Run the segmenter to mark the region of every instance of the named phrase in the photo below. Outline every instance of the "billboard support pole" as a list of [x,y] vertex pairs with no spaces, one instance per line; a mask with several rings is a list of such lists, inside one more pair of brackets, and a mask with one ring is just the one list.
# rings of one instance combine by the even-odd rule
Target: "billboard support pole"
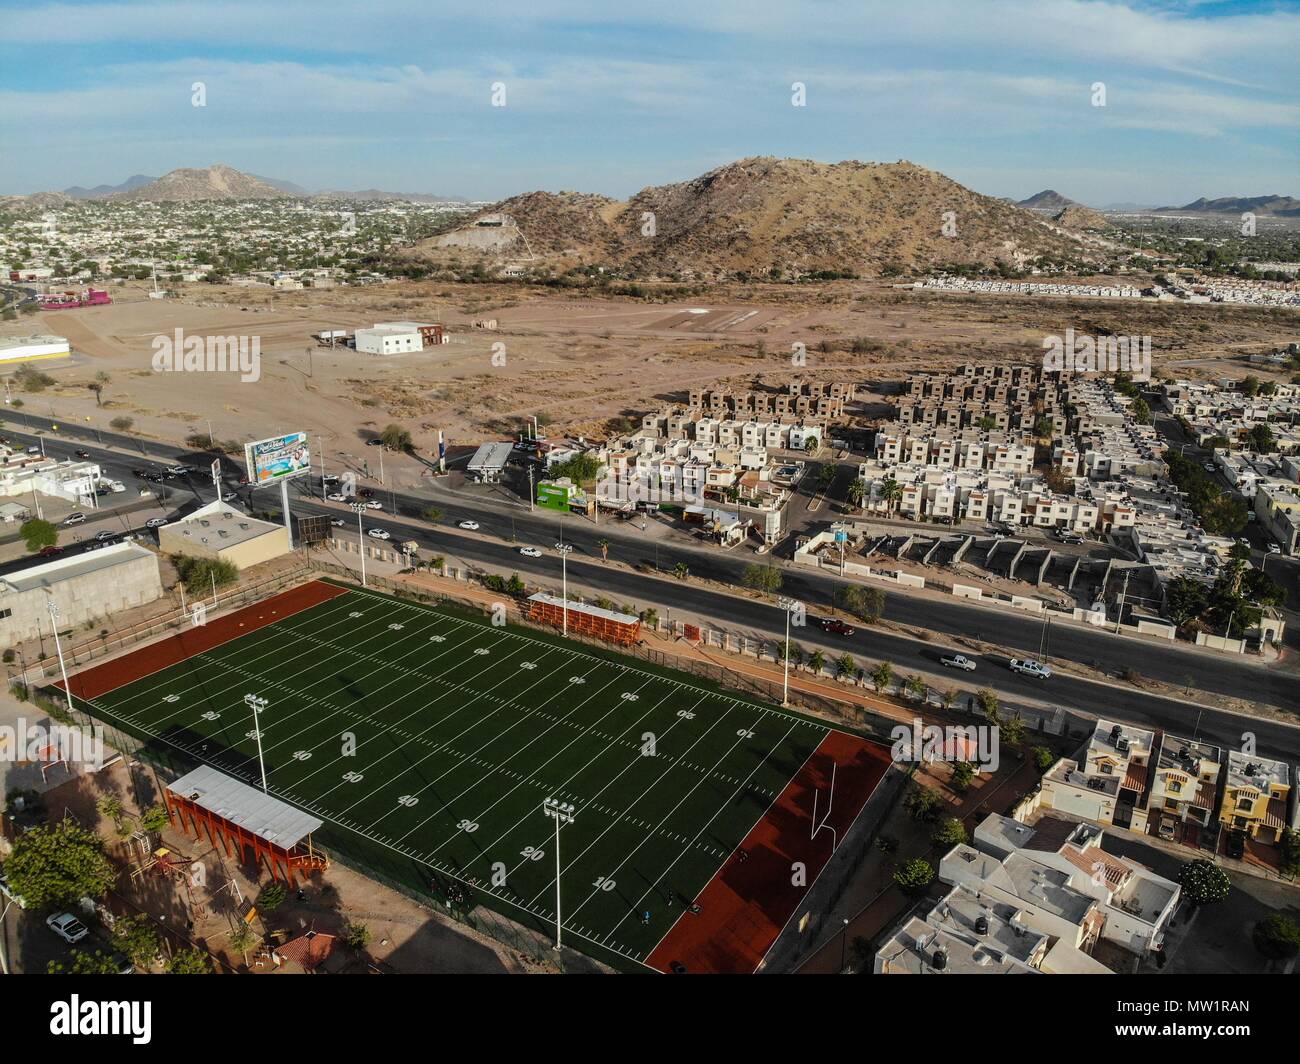
[[288,484],[288,479],[282,479],[280,483],[282,504],[284,523],[288,537],[288,543],[291,550],[294,546],[289,507]]

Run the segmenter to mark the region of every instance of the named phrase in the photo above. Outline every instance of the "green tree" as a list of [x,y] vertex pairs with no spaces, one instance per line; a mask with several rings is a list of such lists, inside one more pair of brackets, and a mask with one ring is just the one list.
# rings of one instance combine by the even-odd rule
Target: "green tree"
[[161,937],[146,915],[118,917],[114,923],[111,934],[111,944],[114,949],[124,954],[138,967],[148,967],[161,952]]
[[441,508],[436,506],[427,506],[421,512],[421,518],[431,523],[436,522],[442,518],[443,512]]
[[238,570],[234,564],[228,561],[218,559],[200,558],[184,555],[174,556],[174,564],[187,592],[195,596],[201,597],[212,592],[213,586],[220,588],[238,581]]
[[[903,802],[904,807],[915,820],[922,822],[930,822],[936,820],[942,807],[942,801],[939,795],[932,789],[920,784],[913,782],[910,786]],[[914,752],[914,756],[919,756],[919,752]]]
[[820,676],[825,668],[826,660],[824,653],[819,649],[811,654],[808,659],[808,667],[815,675]]
[[168,962],[166,968],[168,974],[212,974],[213,969],[211,960],[208,954],[196,948],[179,951]]
[[856,676],[857,668],[856,662],[851,654],[845,652],[836,660],[836,674],[839,678]]
[[977,691],[975,696],[977,705],[981,714],[993,724],[1000,724],[999,709],[1000,704],[996,694],[988,688],[982,688]]
[[38,552],[44,548],[57,545],[59,533],[58,527],[50,522],[37,518],[32,518],[23,523],[19,530],[19,534],[24,540],[26,548],[29,552]]
[[164,806],[156,804],[144,812],[140,819],[140,824],[143,830],[150,832],[160,832],[168,826],[170,819]]
[[245,921],[239,920],[228,934],[227,939],[230,948],[241,955],[246,966],[248,963],[248,955],[257,943],[257,934]]
[[676,578],[683,581],[689,578],[690,572],[689,566],[683,562],[678,562],[674,567],[673,572]]
[[5,863],[5,872],[16,893],[24,897],[30,908],[41,909],[71,906],[84,897],[98,899],[106,893],[116,880],[116,874],[104,852],[102,842],[96,834],[68,819],[53,825],[36,827],[18,837],[12,854]]
[[1252,930],[1252,940],[1257,950],[1266,958],[1273,961],[1288,960],[1300,953],[1300,924],[1286,915],[1274,912],[1257,923]]
[[1185,863],[1179,873],[1179,881],[1183,893],[1194,906],[1199,906],[1223,901],[1228,895],[1230,888],[1230,882],[1225,872],[1210,859],[1199,858]]
[[910,674],[904,679],[903,688],[909,695],[919,700],[924,699],[928,694],[928,685],[924,679],[918,674]]
[[1049,748],[1042,746],[1035,746],[1030,751],[1030,757],[1035,767],[1040,774],[1045,774],[1055,762],[1055,756]]
[[397,424],[389,424],[381,432],[379,438],[386,449],[394,451],[409,451],[412,447],[412,436],[409,430]]
[[780,569],[774,565],[752,564],[746,566],[742,576],[742,581],[745,587],[769,593],[776,593],[780,591],[783,583],[783,575]]
[[74,948],[71,952],[72,961],[71,966],[56,960],[49,961],[47,965],[47,974],[54,975],[68,974],[77,975],[108,975],[119,974],[119,965],[110,955],[98,950],[92,953]]
[[640,614],[641,623],[652,630],[657,628],[659,620],[657,610],[651,607],[643,609]]
[[869,493],[869,487],[866,481],[861,478],[856,478],[849,486],[847,490],[847,498],[850,504],[857,508],[861,508]]
[[903,864],[894,874],[894,882],[908,897],[919,897],[925,893],[935,878],[935,871],[928,861],[921,858],[914,858]]
[[134,426],[134,419],[128,416],[116,416],[110,422],[110,427],[119,432],[127,432]]
[[956,845],[963,844],[967,841],[967,833],[961,821],[954,817],[949,816],[941,819],[931,836],[931,842],[936,850],[947,850]]
[[372,939],[372,934],[368,926],[359,922],[347,921],[343,929],[343,937],[345,945],[356,953],[361,953],[366,949]]
[[256,906],[266,912],[272,912],[283,904],[287,896],[286,888],[279,880],[272,880],[261,892],[257,899]]
[[959,794],[966,794],[973,782],[975,774],[973,765],[966,762],[955,762],[952,767],[950,786]]
[[893,675],[892,663],[886,660],[878,663],[869,670],[869,677],[877,694],[883,693],[891,683]]
[[882,616],[885,604],[885,592],[879,588],[855,585],[847,585],[836,589],[835,599],[838,606],[865,623],[875,623]]

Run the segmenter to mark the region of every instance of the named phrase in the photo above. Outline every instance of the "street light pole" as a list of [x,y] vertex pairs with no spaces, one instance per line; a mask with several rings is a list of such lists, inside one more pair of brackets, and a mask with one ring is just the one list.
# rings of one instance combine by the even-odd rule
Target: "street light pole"
[[58,619],[60,611],[58,605],[52,597],[46,601],[51,621],[57,656],[64,688],[70,710],[74,708],[73,697],[70,686],[61,649],[61,643],[58,632]]
[[362,526],[362,515],[365,508],[363,504],[358,503],[354,503],[350,505],[357,515],[358,521],[359,551],[361,559],[361,575],[363,588],[367,587],[366,578],[365,555],[364,536]]
[[564,824],[573,823],[576,815],[576,808],[571,804],[562,802],[554,797],[543,800],[542,809],[545,815],[551,817],[555,822],[556,886],[556,930],[554,950],[560,952],[562,945],[561,886],[560,827]]
[[256,739],[261,777],[264,794],[269,794],[261,739],[261,730],[258,715],[268,706],[268,700],[250,693],[245,696],[244,701],[253,713],[254,731]]

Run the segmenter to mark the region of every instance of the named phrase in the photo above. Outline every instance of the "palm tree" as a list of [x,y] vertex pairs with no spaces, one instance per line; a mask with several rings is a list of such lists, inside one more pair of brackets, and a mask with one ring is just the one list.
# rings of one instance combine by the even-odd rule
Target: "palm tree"
[[893,511],[896,507],[902,495],[902,488],[900,484],[891,477],[884,479],[881,485],[881,496],[886,503],[888,511]]
[[674,567],[674,575],[680,580],[686,580],[690,573],[689,566],[683,562],[679,562]]
[[815,675],[820,676],[825,665],[825,656],[822,651],[817,650],[810,655],[808,661],[808,665],[810,669]]
[[856,663],[853,657],[846,652],[836,661],[836,671],[837,677],[841,677],[855,675],[857,668]]
[[602,553],[602,561],[607,561],[610,545],[610,541],[606,538],[599,539],[597,544]]
[[861,478],[856,478],[849,486],[847,490],[847,497],[850,504],[857,508],[861,508],[868,493],[868,486],[866,481]]

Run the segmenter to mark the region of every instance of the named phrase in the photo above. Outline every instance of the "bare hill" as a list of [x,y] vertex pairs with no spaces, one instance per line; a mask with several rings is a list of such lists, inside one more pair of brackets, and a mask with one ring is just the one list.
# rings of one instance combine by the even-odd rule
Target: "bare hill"
[[124,201],[185,202],[207,200],[246,200],[288,198],[290,194],[262,179],[257,178],[221,164],[217,164],[205,169],[176,169],[149,183],[131,190],[111,195],[110,200]]
[[646,274],[703,277],[825,271],[874,275],[887,270],[916,271],[947,263],[1018,264],[1043,254],[1075,255],[1083,246],[1034,214],[1000,200],[975,193],[940,174],[912,164],[834,163],[757,156],[726,165],[686,182],[646,188],[625,203],[592,194],[534,192],[495,204],[462,226],[411,248],[413,256],[436,261],[471,247],[498,264],[523,262],[556,267],[581,263],[608,265]]

